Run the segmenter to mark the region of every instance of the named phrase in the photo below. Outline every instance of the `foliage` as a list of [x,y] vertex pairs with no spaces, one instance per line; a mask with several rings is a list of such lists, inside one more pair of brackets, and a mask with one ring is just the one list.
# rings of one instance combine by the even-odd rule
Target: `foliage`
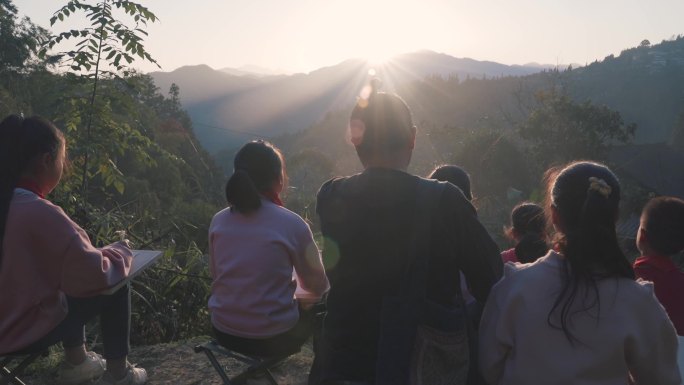
[[[143,45],[143,37],[148,35],[144,28],[148,22],[155,22],[158,18],[149,9],[135,2],[123,0],[100,0],[92,4],[87,0],[71,0],[56,12],[50,20],[51,26],[68,19],[72,15],[82,11],[91,23],[89,26],[79,29],[72,29],[52,36],[45,42],[40,55],[46,55],[48,49],[52,49],[62,41],[77,40],[74,49],[56,54],[61,61],[73,71],[79,72],[84,71],[86,76],[97,78],[102,75],[118,76],[120,72],[126,70],[127,66],[123,61],[130,65],[134,60],[136,55],[141,59],[157,63],[147,51]],[[113,11],[118,9],[134,20],[134,26],[130,27],[120,19],[116,17]],[[112,69],[98,69],[103,60]]]
[[35,58],[40,40],[46,37],[47,31],[33,24],[29,19],[25,17],[20,20],[17,16],[17,8],[13,5],[11,0],[0,0],[0,72],[20,72],[30,59]]
[[133,297],[136,301],[134,308],[133,321],[136,326],[132,331],[132,341],[150,344],[187,338],[199,335],[206,335],[211,333],[210,319],[207,307],[207,302],[211,281],[208,270],[208,261],[196,244],[190,243],[185,250],[178,251],[173,248],[167,249],[161,261],[155,268],[143,273],[142,277],[133,282]]
[[334,170],[334,165],[332,160],[326,155],[319,150],[309,149],[305,149],[285,159],[287,163],[287,171],[289,182],[289,187],[286,195],[287,207],[298,213],[307,220],[313,222],[318,220],[315,211],[316,196],[319,186],[332,177]]
[[538,106],[529,117],[519,128],[520,135],[529,142],[531,150],[539,165],[545,168],[551,165],[568,162],[577,159],[584,159],[605,160],[607,156],[607,150],[610,145],[618,142],[625,143],[632,139],[636,130],[636,125],[624,123],[620,114],[604,106],[596,106],[587,101],[580,103],[572,101],[567,95],[552,91],[539,93],[537,97]]

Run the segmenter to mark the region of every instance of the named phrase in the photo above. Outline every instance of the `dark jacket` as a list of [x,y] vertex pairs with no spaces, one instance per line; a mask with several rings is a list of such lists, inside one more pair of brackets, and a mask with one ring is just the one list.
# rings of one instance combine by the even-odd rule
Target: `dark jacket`
[[[375,375],[376,354],[379,331],[379,314],[383,297],[397,294],[404,270],[408,264],[409,241],[415,226],[417,183],[440,183],[415,176],[398,170],[371,168],[358,175],[334,179],[325,183],[318,193],[317,208],[324,240],[324,258],[328,264],[331,287],[327,303],[328,310],[312,374],[312,383],[319,383],[323,380],[339,380],[372,381]],[[463,271],[473,295],[478,301],[485,302],[490,289],[501,276],[502,264],[498,248],[477,218],[476,211],[457,187],[447,183],[442,193],[436,215],[432,219],[428,298],[441,304],[453,304],[459,287],[459,272]]]

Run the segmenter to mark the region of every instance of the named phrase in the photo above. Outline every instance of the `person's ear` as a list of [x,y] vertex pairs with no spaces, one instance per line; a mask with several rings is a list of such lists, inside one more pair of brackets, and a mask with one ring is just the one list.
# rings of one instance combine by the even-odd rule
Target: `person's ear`
[[55,161],[55,157],[53,156],[48,152],[45,153],[40,156],[39,161],[42,170],[45,170],[50,169]]
[[640,248],[649,243],[648,236],[646,230],[642,227],[640,226],[638,230],[637,239],[637,247]]

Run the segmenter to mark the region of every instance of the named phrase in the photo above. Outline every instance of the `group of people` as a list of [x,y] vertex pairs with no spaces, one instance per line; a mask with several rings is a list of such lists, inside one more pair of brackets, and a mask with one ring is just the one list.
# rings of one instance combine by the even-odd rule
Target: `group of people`
[[[431,384],[681,384],[677,360],[678,335],[684,333],[684,303],[678,297],[684,290],[684,275],[670,258],[684,249],[684,201],[671,197],[654,198],[644,207],[636,244],[642,255],[632,266],[621,249],[616,232],[620,198],[620,181],[606,165],[581,160],[547,171],[546,205],[525,202],[514,207],[506,234],[516,246],[502,252],[480,222],[473,204],[469,175],[456,166],[443,166],[424,178],[407,173],[417,135],[410,110],[399,96],[374,90],[354,107],[350,118],[349,137],[365,170],[357,175],[335,178],[320,186],[316,209],[320,221],[323,259],[307,222],[283,206],[280,195],[288,183],[284,156],[268,141],[247,142],[234,157],[234,171],[224,189],[229,206],[215,215],[209,227],[209,267],[213,281],[208,304],[216,341],[232,350],[258,356],[285,356],[297,351],[312,334],[315,357],[309,376],[310,385]],[[66,354],[57,379],[71,385],[95,378],[103,384],[141,384],[146,382],[146,371],[127,363],[130,307],[126,286],[107,296],[101,292],[127,275],[132,255],[125,241],[94,249],[84,231],[45,197],[59,182],[65,162],[65,139],[58,129],[45,119],[9,116],[0,123],[0,354],[40,349],[61,341]],[[85,350],[84,323],[99,314],[105,357]],[[410,338],[409,349],[387,336],[397,336],[397,330]],[[392,312],[397,309],[424,309],[430,317],[410,311]]]

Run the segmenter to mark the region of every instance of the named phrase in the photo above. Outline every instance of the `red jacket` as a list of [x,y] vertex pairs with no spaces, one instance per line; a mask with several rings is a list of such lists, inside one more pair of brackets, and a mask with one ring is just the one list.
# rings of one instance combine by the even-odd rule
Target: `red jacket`
[[634,266],[634,270],[637,277],[654,283],[655,295],[666,310],[672,322],[680,336],[684,335],[684,302],[681,297],[684,292],[684,272],[680,271],[670,258],[661,256],[642,256],[635,261]]

